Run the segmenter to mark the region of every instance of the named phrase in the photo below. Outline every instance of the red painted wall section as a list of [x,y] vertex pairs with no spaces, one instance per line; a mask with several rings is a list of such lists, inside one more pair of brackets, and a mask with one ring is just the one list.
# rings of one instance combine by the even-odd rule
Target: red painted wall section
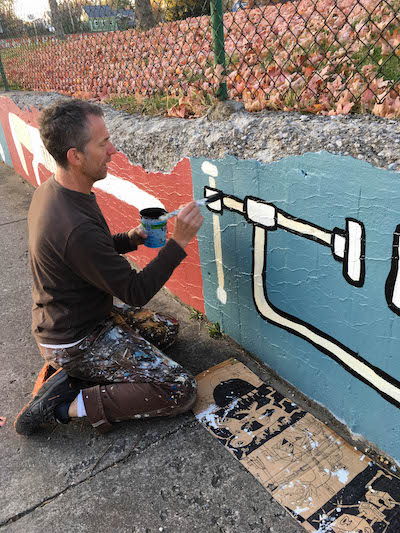
[[[190,202],[193,198],[192,176],[190,162],[187,158],[178,163],[171,173],[148,173],[142,167],[131,165],[126,156],[121,153],[116,153],[109,165],[109,172],[134,184],[160,200],[168,211],[172,211],[181,205]],[[194,239],[186,249],[188,256],[176,270],[166,285],[169,289],[183,301],[204,313],[204,302],[202,278],[198,245],[197,239]],[[135,207],[121,202],[103,191],[97,190],[96,195],[99,204],[113,233],[124,231],[128,228],[137,226],[140,222],[139,211]],[[157,250],[147,248],[143,246],[137,251],[129,254],[130,258],[142,268],[153,258],[157,255]],[[171,235],[174,223],[173,219],[168,222],[168,234]]]
[[[49,178],[52,172],[43,154],[43,148],[39,142],[37,126],[39,111],[35,109],[21,110],[8,98],[0,96],[0,121],[3,129],[14,170],[35,186]],[[109,173],[117,178],[128,182],[158,199],[168,211],[173,210],[193,199],[192,173],[189,159],[185,158],[169,173],[147,172],[140,166],[132,165],[124,154],[117,152],[109,165]],[[204,301],[202,277],[197,239],[194,239],[186,249],[188,256],[176,270],[166,285],[170,290],[184,302],[204,312]],[[140,224],[139,209],[109,193],[96,188],[95,192],[98,202],[112,233],[121,232]],[[142,268],[157,255],[157,251],[141,246],[137,252],[133,252],[128,256]],[[174,225],[173,218],[168,224],[168,231],[170,235]]]

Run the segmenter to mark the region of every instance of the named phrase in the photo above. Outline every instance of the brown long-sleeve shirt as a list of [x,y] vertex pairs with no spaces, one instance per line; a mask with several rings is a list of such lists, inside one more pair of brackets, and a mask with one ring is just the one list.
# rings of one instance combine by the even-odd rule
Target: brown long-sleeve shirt
[[64,188],[52,176],[35,191],[28,215],[30,261],[33,277],[33,288],[32,331],[38,343],[60,344],[74,342],[88,334],[95,325],[110,313],[114,295],[129,305],[142,306],[156,294],[169,278],[174,270],[186,256],[184,250],[171,238],[157,256],[139,273],[132,269],[126,258],[120,255],[134,249],[126,232],[112,236],[93,193],[89,195]]

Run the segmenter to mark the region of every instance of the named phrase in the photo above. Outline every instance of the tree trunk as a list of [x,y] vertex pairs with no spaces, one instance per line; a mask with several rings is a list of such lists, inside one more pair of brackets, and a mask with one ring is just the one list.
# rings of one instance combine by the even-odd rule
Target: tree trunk
[[155,26],[156,23],[154,17],[151,6],[150,0],[136,0],[135,5],[136,23],[138,28],[145,30]]
[[57,0],[49,0],[49,6],[51,14],[51,18],[52,24],[55,29],[55,37],[60,40],[65,40],[65,35],[62,23],[62,18],[57,4]]

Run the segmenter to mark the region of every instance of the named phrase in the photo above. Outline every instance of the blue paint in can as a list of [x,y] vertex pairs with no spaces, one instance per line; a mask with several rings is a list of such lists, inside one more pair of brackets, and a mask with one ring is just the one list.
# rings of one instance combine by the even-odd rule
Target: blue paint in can
[[167,221],[160,221],[159,217],[167,213],[165,209],[159,208],[147,208],[140,211],[141,221],[142,226],[148,237],[147,238],[144,243],[146,247],[157,248],[164,246],[166,242],[167,225]]

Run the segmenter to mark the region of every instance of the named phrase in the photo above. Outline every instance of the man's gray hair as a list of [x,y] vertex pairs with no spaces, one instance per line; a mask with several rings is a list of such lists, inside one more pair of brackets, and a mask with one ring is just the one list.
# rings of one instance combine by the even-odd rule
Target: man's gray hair
[[76,99],[64,99],[56,102],[42,111],[39,120],[39,129],[41,138],[46,148],[61,168],[68,169],[68,164],[67,153],[69,149],[74,148],[83,153],[90,138],[87,121],[90,115],[100,116],[103,117],[104,113],[100,106],[89,102]]

